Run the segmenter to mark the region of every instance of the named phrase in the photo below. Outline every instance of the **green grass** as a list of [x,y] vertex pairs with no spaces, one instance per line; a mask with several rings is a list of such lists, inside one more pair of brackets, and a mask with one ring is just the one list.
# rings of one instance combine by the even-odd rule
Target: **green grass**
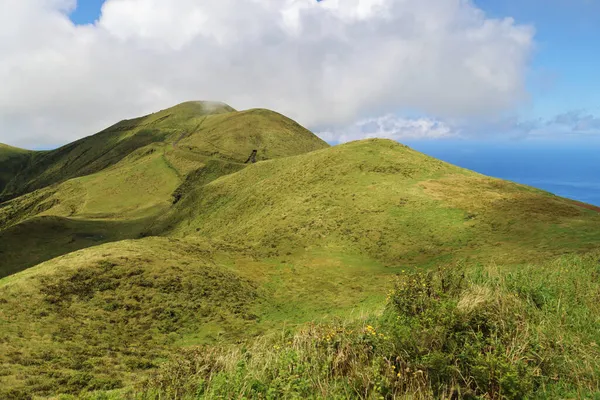
[[[245,167],[243,163],[254,149],[259,150],[258,159],[282,157],[327,147],[325,143],[308,131],[282,115],[266,110],[254,110],[238,112],[223,104],[206,102],[188,102],[142,118],[123,121],[95,135],[50,152],[33,153],[7,148],[7,154],[26,154],[30,160],[26,166],[13,176],[0,198],[0,253],[4,257],[0,264],[0,276],[6,276],[68,252],[102,243],[147,235],[148,221],[164,213],[188,191],[198,188],[223,175],[239,171]],[[9,199],[21,193],[26,193],[2,203],[2,197]],[[0,152],[0,166],[4,160]]]
[[[199,155],[224,159],[243,163],[254,149],[259,150],[259,159],[288,156],[327,147],[327,144],[293,121],[279,114],[266,110],[253,110],[238,112],[225,104],[210,102],[189,102],[140,118],[122,121],[97,134],[80,140],[53,151],[33,153],[31,162],[19,170],[15,170],[12,179],[4,187],[0,186],[0,202],[54,184],[101,171],[118,163],[135,151],[155,143],[163,143],[170,151],[180,150],[179,158],[193,159]],[[0,163],[2,163],[2,153],[9,150],[0,150]]]
[[571,251],[585,251],[597,248],[600,241],[600,214],[572,202],[532,188],[483,176],[436,160],[394,142],[385,140],[367,140],[334,147],[297,156],[262,162],[193,190],[156,224],[153,233],[180,237],[203,236],[252,247],[259,257],[283,257],[289,252],[317,249],[367,256],[388,265],[420,265],[469,257],[484,261],[497,257],[508,263],[543,259]]
[[17,173],[27,165],[33,153],[29,151],[1,144],[0,145],[0,193],[2,193],[7,185],[14,177]]
[[600,317],[597,295],[600,288],[600,271],[596,253],[583,257],[575,256],[563,257],[544,265],[529,265],[518,268],[499,266],[442,269],[428,273],[408,272],[399,276],[381,315],[335,323],[310,325],[296,332],[285,331],[239,346],[205,346],[186,349],[162,366],[156,374],[139,389],[148,398],[210,399],[221,398],[275,399],[284,398],[372,399],[389,398],[431,399],[474,398],[522,399],[574,398],[598,398],[600,394],[600,333],[597,328]]
[[11,395],[21,399],[34,394],[44,396],[60,393],[77,394],[81,391],[119,388],[132,382],[154,367],[169,354],[168,349],[185,334],[204,335],[204,342],[217,340],[213,335],[224,333],[225,337],[234,337],[245,331],[247,325],[256,324],[252,305],[261,299],[255,284],[214,264],[209,251],[167,239],[145,239],[105,245],[74,253],[28,270],[17,279],[10,278],[0,281],[0,302],[2,309],[0,316],[0,362],[3,372],[0,377],[0,399]]
[[[103,398],[172,398],[176,395],[225,399],[244,392],[248,398],[402,398],[462,398],[589,397],[598,389],[597,324],[597,256],[600,249],[600,210],[526,186],[487,177],[444,163],[389,140],[367,140],[331,147],[291,120],[268,110],[237,111],[220,103],[190,102],[138,119],[123,121],[100,133],[51,152],[33,153],[0,147],[0,167],[15,159],[0,201],[0,391],[0,398],[64,397]],[[465,271],[467,278],[452,291],[440,282],[460,275],[428,274],[440,266]],[[388,370],[393,365],[422,373],[404,380]],[[244,164],[252,150],[258,150],[258,164]],[[512,357],[516,345],[528,358]]]

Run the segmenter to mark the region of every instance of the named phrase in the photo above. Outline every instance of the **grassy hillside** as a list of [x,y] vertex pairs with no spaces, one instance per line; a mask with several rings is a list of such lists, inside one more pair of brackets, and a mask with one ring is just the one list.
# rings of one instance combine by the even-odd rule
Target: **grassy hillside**
[[0,280],[0,366],[0,399],[27,398],[32,395],[48,396],[57,393],[77,394],[83,390],[115,389],[128,384],[150,369],[154,368],[184,334],[201,335],[212,341],[225,325],[229,336],[234,336],[254,323],[253,307],[261,300],[256,285],[213,262],[210,252],[199,247],[164,239],[145,239],[105,245],[74,253],[33,268],[20,275]]
[[1,144],[0,145],[0,193],[2,193],[7,184],[13,179],[18,172],[25,168],[32,156],[33,152]]
[[[331,147],[291,120],[269,110],[236,111],[220,103],[190,102],[135,120],[124,121],[96,135],[53,152],[26,154],[27,166],[14,176],[4,193],[24,193],[0,205],[0,398],[25,399],[63,394],[82,398],[230,398],[243,393],[246,398],[509,398],[588,397],[600,391],[600,353],[598,349],[598,256],[600,249],[600,209],[525,186],[485,176],[439,161],[390,140],[367,140]],[[255,149],[258,163],[244,163]]]
[[253,341],[243,347],[207,346],[184,349],[174,355],[140,390],[147,398],[220,399],[235,398],[262,399],[266,398],[391,399],[597,399],[600,393],[600,346],[598,291],[600,287],[600,274],[597,261],[600,254],[596,252],[583,256],[564,256],[547,263],[521,266],[491,265],[464,268],[459,266],[427,272],[406,272],[398,276],[381,313],[360,318],[306,326],[295,332],[282,332]]
[[[261,160],[299,154],[329,146],[312,133],[282,115],[266,110],[254,110],[238,112],[221,103],[201,102],[188,102],[145,117],[121,122],[94,136],[89,137],[52,152],[33,154],[27,167],[14,176],[4,192],[6,199],[20,192],[26,193],[0,205],[0,253],[4,257],[0,267],[0,277],[19,271],[68,252],[106,242],[137,237],[145,233],[148,223],[154,216],[162,214],[188,190],[193,187],[198,188],[222,175],[238,171],[246,166],[245,162],[254,149],[258,151],[257,159]],[[34,251],[23,251],[25,245]]]
[[251,249],[231,247],[228,243],[149,238],[104,245],[73,253],[0,281],[0,365],[4,366],[0,382],[1,398],[27,398],[61,393],[86,398],[133,398],[134,394],[148,398],[231,398],[243,393],[245,398],[402,398],[406,395],[424,399],[453,398],[591,398],[600,391],[599,309],[597,295],[600,287],[597,252],[524,265],[456,264],[440,269],[405,268],[394,272],[365,260],[340,259],[337,264],[323,259],[303,260],[304,269],[255,260]]
[[0,201],[12,198],[22,194],[73,178],[96,173],[116,164],[137,150],[154,143],[164,144],[167,157],[173,157],[184,166],[181,173],[198,168],[194,164],[199,156],[215,157],[243,163],[254,149],[259,150],[259,160],[292,155],[327,147],[326,143],[294,122],[276,113],[265,110],[252,110],[239,113],[225,104],[210,102],[188,102],[144,117],[120,122],[95,135],[85,138],[53,151],[36,154],[31,164],[20,171],[6,186],[1,194]]
[[348,254],[364,255],[390,265],[431,264],[467,257],[483,260],[499,257],[504,263],[522,262],[574,251],[582,251],[598,248],[600,241],[600,214],[577,203],[528,187],[480,175],[431,158],[392,141],[384,140],[369,140],[350,143],[298,156],[256,164],[191,192],[178,203],[152,232],[183,237],[194,235],[216,238],[229,242],[251,246],[263,256],[281,256],[319,249]]

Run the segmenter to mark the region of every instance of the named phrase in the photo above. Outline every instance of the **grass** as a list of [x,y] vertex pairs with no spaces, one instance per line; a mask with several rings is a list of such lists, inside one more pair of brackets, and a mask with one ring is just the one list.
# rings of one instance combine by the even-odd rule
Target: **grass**
[[0,145],[0,193],[2,193],[7,185],[14,177],[17,173],[27,165],[33,152],[1,144]]
[[261,300],[256,285],[214,264],[209,253],[196,247],[165,239],[146,239],[105,245],[74,253],[28,270],[18,279],[0,280],[2,311],[0,315],[0,362],[3,372],[0,378],[0,398],[26,398],[31,395],[46,396],[59,393],[76,394],[82,391],[120,388],[137,379],[168,355],[167,349],[184,334],[205,332],[207,342],[213,340],[210,327],[220,333],[227,326],[226,337],[238,335],[254,323],[253,304]]
[[[307,130],[283,116],[267,110],[254,110],[238,112],[223,104],[206,102],[188,102],[142,118],[123,121],[97,134],[51,152],[30,153],[6,147],[7,154],[27,154],[30,162],[13,176],[0,197],[0,253],[3,257],[0,267],[0,278],[75,250],[107,242],[134,238],[148,234],[148,221],[164,213],[187,191],[201,187],[220,176],[236,172],[245,167],[244,162],[253,149],[259,149],[259,159],[282,157],[328,146]],[[8,167],[0,152],[0,165],[3,169]]]
[[[259,159],[288,156],[327,147],[327,144],[293,121],[279,114],[266,110],[254,110],[238,112],[225,104],[210,102],[189,102],[140,118],[122,121],[95,135],[87,137],[53,151],[32,153],[30,162],[19,169],[11,170],[12,179],[1,187],[0,201],[11,199],[23,194],[74,178],[97,173],[118,163],[135,151],[157,143],[165,144],[173,150],[181,150],[179,158],[193,159],[199,155],[224,159],[243,163],[254,149],[259,149]],[[0,150],[0,166],[3,162],[1,154],[9,150]]]
[[[248,398],[499,398],[590,397],[598,390],[598,355],[597,260],[600,248],[600,215],[596,208],[525,186],[488,177],[444,163],[389,140],[367,140],[331,147],[288,118],[267,110],[236,111],[220,103],[190,102],[141,118],[121,122],[96,135],[48,153],[32,153],[0,148],[0,168],[10,159],[29,160],[10,174],[0,205],[0,398],[230,398],[242,393]],[[244,164],[252,150],[258,150],[258,164]]]
[[382,140],[367,140],[334,147],[297,156],[262,162],[221,178],[188,193],[152,229],[153,234],[181,237],[202,236],[253,247],[259,257],[283,257],[290,252],[294,254],[309,249],[319,249],[366,256],[388,265],[423,265],[467,257],[484,261],[497,257],[507,263],[541,260],[570,251],[584,251],[596,249],[600,240],[600,214],[571,201],[528,187],[487,177],[435,160],[392,141]]
[[597,253],[586,257],[573,256],[563,257],[544,265],[530,265],[517,269],[493,265],[488,267],[439,269],[428,273],[416,272],[402,274],[397,278],[395,288],[389,292],[384,312],[379,316],[330,324],[309,325],[297,332],[287,332],[262,338],[242,346],[206,346],[186,349],[162,366],[142,388],[143,398],[211,399],[240,397],[254,399],[299,398],[362,398],[366,399],[395,398],[428,399],[479,398],[502,399],[545,398],[597,398],[600,394],[600,334],[597,328],[600,315],[597,298],[600,281]]

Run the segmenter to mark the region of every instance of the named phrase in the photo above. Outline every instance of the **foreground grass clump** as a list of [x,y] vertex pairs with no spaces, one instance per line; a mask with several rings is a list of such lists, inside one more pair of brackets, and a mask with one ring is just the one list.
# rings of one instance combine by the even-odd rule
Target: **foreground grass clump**
[[61,394],[78,395],[97,390],[111,390],[126,387],[137,381],[171,355],[176,344],[191,334],[201,342],[215,341],[222,331],[224,336],[247,332],[255,323],[252,305],[260,300],[256,285],[215,264],[208,252],[191,245],[165,239],[150,238],[104,245],[74,253],[34,268],[14,278],[10,277],[0,281],[0,399],[26,399],[55,396]]
[[165,364],[144,389],[145,398],[342,398],[414,398],[418,399],[447,398],[515,399],[530,398],[598,398],[600,391],[599,307],[600,269],[596,256],[577,257],[569,256],[542,267],[529,266],[517,269],[479,268],[440,269],[432,272],[403,274],[390,294],[384,311],[380,316],[359,322],[309,326],[297,333],[258,341],[246,347],[204,347],[186,350],[173,361]]

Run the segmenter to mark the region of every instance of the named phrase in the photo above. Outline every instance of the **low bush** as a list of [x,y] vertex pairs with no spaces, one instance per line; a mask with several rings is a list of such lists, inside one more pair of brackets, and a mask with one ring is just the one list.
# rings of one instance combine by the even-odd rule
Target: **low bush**
[[184,350],[176,359],[165,364],[141,390],[144,399],[232,398],[277,399],[281,398],[448,399],[600,398],[600,352],[597,345],[600,334],[597,328],[600,314],[596,301],[599,291],[597,262],[593,257],[583,258],[572,257],[553,264],[551,270],[529,267],[516,270],[452,268],[402,274],[389,294],[385,309],[379,317],[358,322],[308,326],[298,332],[262,339],[244,347],[202,347]]

